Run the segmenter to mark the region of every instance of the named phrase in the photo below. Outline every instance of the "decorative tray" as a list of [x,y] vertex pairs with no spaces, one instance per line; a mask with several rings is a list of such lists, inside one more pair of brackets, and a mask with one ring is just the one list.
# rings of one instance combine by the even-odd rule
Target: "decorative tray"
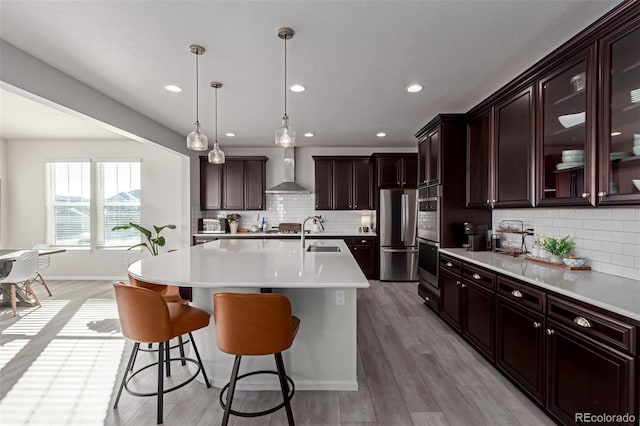
[[588,266],[570,266],[563,264],[565,263],[560,264],[552,262],[539,258],[529,255],[524,255],[525,259],[532,262],[546,266],[553,267],[569,271],[590,271],[592,267]]

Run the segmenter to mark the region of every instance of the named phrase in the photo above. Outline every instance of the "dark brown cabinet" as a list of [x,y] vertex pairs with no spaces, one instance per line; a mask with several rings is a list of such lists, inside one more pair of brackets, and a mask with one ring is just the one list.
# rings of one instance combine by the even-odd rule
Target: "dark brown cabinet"
[[428,155],[429,146],[428,145],[427,140],[419,141],[418,148],[418,171],[419,169],[418,184],[421,185],[427,185],[427,175],[426,171],[427,167]]
[[462,285],[463,290],[462,295],[462,334],[475,346],[483,353],[491,359],[495,357],[495,331],[494,327],[495,323],[494,317],[495,313],[494,302],[495,296],[494,292],[480,285],[474,283],[464,279]]
[[330,157],[314,156],[315,180],[315,195],[316,199],[315,210],[373,210],[373,184],[372,163],[370,157]]
[[375,279],[378,270],[377,263],[377,252],[376,237],[353,237],[351,238],[345,239],[345,241],[355,259],[365,276],[369,279]]
[[461,277],[455,276],[441,270],[439,278],[440,290],[440,314],[452,327],[458,331],[461,331],[461,324],[462,320],[461,315],[462,311],[461,307],[462,281]]
[[[547,409],[564,424],[577,425],[583,423],[576,421],[575,413],[606,413],[611,415],[637,413],[637,394],[634,388],[634,359],[626,355],[588,338],[553,321],[549,321],[546,332],[548,336],[547,348],[547,374],[548,380]],[[632,423],[616,422],[616,424],[634,424]]]
[[227,157],[224,165],[209,164],[206,157],[200,157],[201,197],[201,209],[206,210],[265,210],[266,165],[267,157]]
[[533,87],[530,86],[506,98],[495,106],[494,164],[494,176],[492,206],[497,207],[528,207],[533,206],[533,197],[532,184],[533,180],[534,120]]
[[376,162],[377,178],[377,188],[405,187],[410,188],[417,188],[418,184],[418,154],[373,154]]
[[599,174],[597,200],[599,205],[640,204],[640,126],[640,55],[640,20],[636,18],[628,24],[618,28],[600,41],[601,58],[600,71],[602,77],[601,88],[602,94],[600,108],[602,112],[601,131],[599,135],[600,143]]
[[471,117],[468,122],[467,131],[467,178],[466,185],[467,191],[466,206],[470,208],[490,208],[491,204],[490,183],[492,179],[490,174],[491,166],[491,155],[492,112],[490,110]]
[[208,163],[207,157],[200,157],[200,205],[202,210],[221,210],[223,205],[222,196],[222,165]]
[[544,315],[511,302],[502,296],[498,296],[497,303],[496,338],[497,342],[496,365],[516,382],[533,398],[540,403],[544,404],[545,387],[544,352],[544,328],[545,324]]
[[441,183],[441,140],[442,142],[440,122],[436,126],[432,126],[425,132],[424,127],[419,133],[419,157],[418,155],[419,181],[419,185],[435,185]]

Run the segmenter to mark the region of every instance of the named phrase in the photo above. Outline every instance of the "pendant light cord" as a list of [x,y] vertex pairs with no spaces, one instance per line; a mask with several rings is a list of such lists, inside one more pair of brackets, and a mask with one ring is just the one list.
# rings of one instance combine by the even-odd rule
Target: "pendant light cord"
[[285,118],[287,115],[287,38],[285,35],[284,40],[284,106]]
[[218,108],[218,97],[217,93],[218,89],[219,88],[215,87],[215,142],[218,143],[218,120],[217,116]]
[[199,122],[199,100],[198,81],[199,76],[198,71],[198,60],[199,54],[197,53],[195,54],[196,58],[196,123],[198,126]]

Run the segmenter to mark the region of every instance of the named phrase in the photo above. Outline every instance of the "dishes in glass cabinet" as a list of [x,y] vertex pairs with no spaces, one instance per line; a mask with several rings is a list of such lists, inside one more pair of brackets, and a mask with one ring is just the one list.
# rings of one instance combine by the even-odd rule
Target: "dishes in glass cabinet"
[[631,104],[632,103],[640,103],[640,88],[638,88],[630,91]]
[[640,191],[640,179],[633,179],[632,182],[633,184],[636,189],[636,190]]
[[613,152],[611,153],[610,154],[610,160],[618,160],[629,157],[633,155],[632,152]]
[[559,163],[556,165],[556,169],[560,171],[561,170],[565,170],[585,165],[584,164],[583,160],[579,162],[565,162]]
[[640,143],[633,146],[633,152],[634,156],[640,156]]
[[585,112],[579,112],[581,113],[563,115],[559,116],[558,119],[561,125],[565,128],[569,128],[574,127],[581,124],[585,122]]
[[562,161],[565,163],[579,162],[583,162],[584,160],[584,150],[566,150],[562,151]]

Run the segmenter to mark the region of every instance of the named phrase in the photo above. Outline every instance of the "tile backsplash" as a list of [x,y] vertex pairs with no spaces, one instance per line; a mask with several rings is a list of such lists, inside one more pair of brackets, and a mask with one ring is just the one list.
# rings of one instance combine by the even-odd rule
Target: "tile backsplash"
[[[320,215],[324,218],[325,231],[332,232],[357,232],[362,223],[362,217],[370,218],[371,223],[375,220],[375,211],[315,211],[315,194],[266,194],[266,201],[267,209],[262,211],[244,211],[236,212],[241,215],[240,228],[249,228],[253,225],[260,225],[260,221],[265,217],[268,229],[282,222],[302,222],[307,216]],[[216,217],[220,214],[225,215],[235,211],[203,211],[201,217]],[[311,220],[307,224],[307,229],[311,229]]]
[[[524,209],[493,209],[492,225],[493,229],[498,229],[501,220],[523,220],[526,228],[533,228],[536,235],[559,237],[570,236],[576,243],[575,255],[587,258],[587,265],[591,266],[592,270],[633,279],[640,280],[640,208],[546,208]],[[527,247],[531,247],[534,237],[527,237]]]

